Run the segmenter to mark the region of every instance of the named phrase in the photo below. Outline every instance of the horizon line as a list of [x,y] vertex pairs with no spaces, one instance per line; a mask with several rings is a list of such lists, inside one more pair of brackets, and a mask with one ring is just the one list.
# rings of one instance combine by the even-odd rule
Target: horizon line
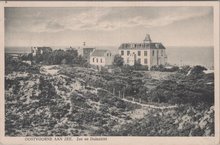
[[[72,48],[77,47],[118,47],[120,46],[112,45],[100,45],[92,46],[94,45],[82,46],[64,45],[53,45],[55,46],[47,45],[39,45],[27,46],[23,45],[25,46],[4,46],[5,48],[8,47],[31,47],[29,48],[34,47],[53,47],[51,48],[56,47],[65,47],[67,48],[74,47]],[[170,47],[214,47],[214,45],[196,45],[192,46],[188,45],[169,45],[164,47],[167,47],[165,48]]]

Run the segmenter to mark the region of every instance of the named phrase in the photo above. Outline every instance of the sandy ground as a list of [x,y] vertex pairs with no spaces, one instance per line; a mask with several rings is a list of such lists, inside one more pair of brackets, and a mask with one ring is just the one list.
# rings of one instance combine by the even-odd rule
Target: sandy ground
[[214,73],[214,70],[206,70],[202,72],[206,73],[204,74]]
[[166,72],[152,71],[148,71],[144,73],[149,76],[153,79],[160,80],[164,80],[168,79],[169,76],[176,73],[177,72]]
[[43,66],[42,65],[40,73],[45,74],[49,75],[47,74],[54,75],[58,74],[59,69],[57,68],[60,66],[56,65],[52,65],[46,66],[47,65]]

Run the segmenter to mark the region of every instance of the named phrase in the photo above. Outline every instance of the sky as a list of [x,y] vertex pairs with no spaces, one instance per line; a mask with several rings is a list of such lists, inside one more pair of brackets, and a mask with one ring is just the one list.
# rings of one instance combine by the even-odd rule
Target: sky
[[179,6],[173,7],[154,7],[145,6],[141,7],[80,7],[58,8],[21,8],[9,7],[5,8],[5,46],[81,46],[85,41],[87,46],[118,46],[122,43],[133,42],[142,42],[146,34],[150,34],[152,41],[157,42],[161,42],[166,46],[213,46],[213,11],[212,7],[196,7],[192,6],[188,7]]

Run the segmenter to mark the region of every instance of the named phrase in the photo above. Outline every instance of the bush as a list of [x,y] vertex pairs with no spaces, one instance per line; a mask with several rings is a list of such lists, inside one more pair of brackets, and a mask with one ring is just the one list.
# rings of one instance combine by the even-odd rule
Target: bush
[[45,51],[41,54],[37,54],[36,56],[32,56],[32,58],[31,58],[34,62],[38,64],[41,63],[49,65],[69,64],[71,65],[73,64],[85,67],[89,67],[89,65],[85,59],[80,55],[78,55],[78,53],[76,49],[70,48],[71,49],[64,50],[60,49],[56,50]]
[[115,55],[113,63],[114,66],[118,66],[119,67],[123,66],[124,62],[124,59],[119,55]]
[[133,67],[134,67],[135,70],[143,70],[147,71],[148,70],[148,66],[146,65],[141,65],[140,63],[136,62]]
[[26,63],[21,62],[23,61],[13,59],[11,56],[6,55],[5,60],[5,74],[8,74],[14,72],[24,72],[33,73],[31,74],[39,73],[39,67],[37,66],[33,66]]
[[151,70],[154,71],[169,72],[174,72],[179,70],[179,67],[178,66],[174,66],[166,67],[163,65],[155,65],[151,67]]
[[134,69],[134,67],[129,65],[123,65],[122,68],[122,73],[125,74],[132,72]]
[[202,71],[207,70],[205,67],[198,65],[196,66],[194,66],[191,70],[191,71],[190,75],[194,75],[203,74],[205,73]]
[[186,75],[190,70],[192,68],[188,65],[184,65],[186,66],[182,66],[178,71],[178,73],[182,73]]
[[156,88],[151,90],[149,94],[147,95],[148,99],[149,100],[153,102],[163,103],[178,104],[189,104],[197,106],[197,105],[201,104],[208,105],[208,106],[213,105],[214,101],[214,85],[207,85],[205,81],[204,80],[196,79],[191,79],[191,77],[187,77],[181,80],[166,80],[159,84]]

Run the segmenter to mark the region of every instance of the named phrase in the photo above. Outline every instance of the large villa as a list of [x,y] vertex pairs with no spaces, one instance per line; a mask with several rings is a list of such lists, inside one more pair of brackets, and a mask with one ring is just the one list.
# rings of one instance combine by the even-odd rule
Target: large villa
[[124,64],[130,65],[134,65],[136,63],[134,62],[139,63],[142,65],[146,65],[149,67],[156,65],[165,65],[167,61],[167,56],[165,50],[166,48],[162,45],[164,44],[160,43],[152,42],[149,34],[148,33],[142,43],[123,43],[119,48],[119,53],[124,60]]

